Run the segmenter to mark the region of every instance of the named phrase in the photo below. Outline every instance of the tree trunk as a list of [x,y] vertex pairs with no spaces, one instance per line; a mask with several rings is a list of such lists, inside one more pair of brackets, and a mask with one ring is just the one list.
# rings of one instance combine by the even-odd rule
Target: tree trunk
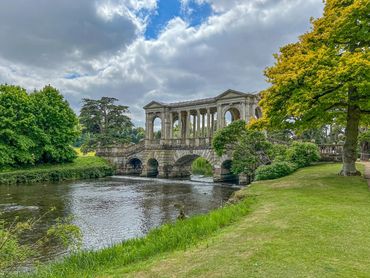
[[359,106],[353,101],[355,97],[356,91],[355,87],[349,90],[349,96],[347,112],[347,120],[345,134],[345,143],[343,149],[343,166],[340,175],[347,176],[362,175],[356,168],[355,163],[357,159],[357,150],[356,152],[358,142],[359,126],[360,119],[361,113]]

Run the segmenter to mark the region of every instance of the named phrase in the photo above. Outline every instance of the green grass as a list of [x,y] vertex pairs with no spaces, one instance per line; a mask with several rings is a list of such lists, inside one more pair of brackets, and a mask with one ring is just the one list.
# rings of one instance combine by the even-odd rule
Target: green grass
[[95,252],[85,252],[68,258],[63,262],[42,268],[35,276],[40,277],[198,277],[367,277],[370,272],[370,194],[365,180],[360,177],[342,177],[337,175],[340,169],[340,164],[323,164],[298,170],[292,175],[275,180],[256,182],[236,195],[248,197],[236,204],[217,210],[205,215],[163,226],[153,231],[143,239],[131,240],[114,247]]
[[72,163],[56,164],[47,164],[24,168],[16,169],[7,169],[0,171],[0,184],[10,184],[31,183],[51,181],[57,181],[81,179],[96,178],[112,175],[114,171],[112,167],[105,159],[99,157],[91,156],[89,157],[77,157]]

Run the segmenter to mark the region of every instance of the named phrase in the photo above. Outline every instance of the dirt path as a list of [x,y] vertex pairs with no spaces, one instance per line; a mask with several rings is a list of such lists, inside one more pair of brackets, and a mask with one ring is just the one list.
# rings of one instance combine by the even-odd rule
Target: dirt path
[[369,188],[370,190],[370,162],[364,162],[365,168],[364,176],[368,183]]

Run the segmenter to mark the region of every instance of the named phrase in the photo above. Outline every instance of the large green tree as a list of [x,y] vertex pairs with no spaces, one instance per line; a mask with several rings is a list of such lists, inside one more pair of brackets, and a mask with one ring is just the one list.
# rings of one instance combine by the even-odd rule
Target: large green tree
[[66,162],[71,161],[76,158],[76,153],[72,146],[78,137],[79,133],[78,126],[78,119],[76,115],[59,91],[51,86],[45,86],[42,90],[33,92],[30,96],[32,104],[32,110],[35,116],[36,124],[39,130],[37,144],[39,146],[37,156],[40,162],[46,163],[51,162]]
[[366,0],[326,0],[323,17],[312,21],[312,30],[302,35],[297,43],[288,44],[280,49],[280,53],[275,55],[276,63],[272,66],[266,69],[265,74],[272,86],[262,93],[262,99],[260,103],[264,111],[264,116],[260,122],[271,128],[291,128],[303,130],[329,123],[342,123],[345,127],[345,140],[341,175],[355,175],[359,173],[356,168],[355,163],[357,157],[356,152],[360,122],[366,120],[370,112],[370,2]]
[[25,89],[17,86],[5,85],[0,85],[0,167],[9,166],[14,166],[28,164],[33,164],[37,158],[34,153],[36,149],[36,141],[38,130],[36,125],[35,116],[32,112],[30,99]]
[[118,99],[110,97],[103,97],[99,100],[89,99],[83,99],[83,105],[80,114],[80,122],[83,127],[83,132],[91,134],[83,146],[84,150],[88,150],[93,149],[99,146],[108,146],[113,144],[126,143],[131,142],[130,132],[133,126],[133,125],[130,119],[127,115],[128,111],[128,107],[123,105],[118,105],[114,103],[118,101]]
[[75,114],[63,97],[55,88],[48,86],[39,91],[36,91],[29,95],[26,90],[18,86],[6,85],[0,85],[0,167],[12,167],[36,164],[37,163],[54,163],[71,161],[75,158],[76,154],[71,145],[75,141],[78,134],[77,127],[78,120]]

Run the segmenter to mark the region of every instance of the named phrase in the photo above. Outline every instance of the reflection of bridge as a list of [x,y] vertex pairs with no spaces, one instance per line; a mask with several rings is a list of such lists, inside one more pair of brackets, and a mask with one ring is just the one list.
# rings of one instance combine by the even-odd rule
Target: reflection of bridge
[[[217,97],[199,100],[167,104],[154,101],[144,107],[146,114],[146,133],[145,140],[136,145],[100,149],[96,154],[107,158],[117,166],[119,174],[133,174],[153,177],[174,178],[189,177],[192,163],[197,157],[202,157],[208,160],[213,168],[213,176],[215,181],[224,181],[237,178],[230,173],[231,161],[231,153],[218,157],[211,148],[211,142],[214,132],[223,127],[230,121],[242,119],[247,121],[252,118],[261,116],[261,111],[257,104],[259,99],[258,95],[247,94],[232,90],[228,90]],[[246,181],[244,177],[239,177],[241,183]]]

